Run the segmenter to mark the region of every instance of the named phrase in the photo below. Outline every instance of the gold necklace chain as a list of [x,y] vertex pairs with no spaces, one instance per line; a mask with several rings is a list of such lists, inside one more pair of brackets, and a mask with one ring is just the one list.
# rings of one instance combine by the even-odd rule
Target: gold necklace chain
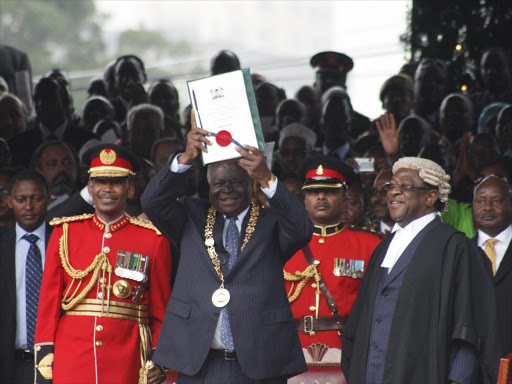
[[[217,254],[215,250],[215,245],[213,237],[213,231],[217,210],[213,207],[209,207],[208,214],[206,221],[205,232],[205,243],[208,253],[216,271],[221,281],[221,289],[224,289],[224,277],[220,267],[220,262]],[[252,235],[255,229],[259,214],[259,206],[253,203],[250,212],[250,216],[248,224],[241,248],[241,252],[244,250]]]

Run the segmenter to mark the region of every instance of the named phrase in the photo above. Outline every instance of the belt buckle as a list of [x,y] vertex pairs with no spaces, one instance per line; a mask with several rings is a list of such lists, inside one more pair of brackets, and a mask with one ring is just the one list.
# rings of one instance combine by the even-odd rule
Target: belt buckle
[[[313,316],[305,316],[304,319],[304,333],[308,333],[311,337],[315,336],[316,332],[314,330],[314,320]],[[308,331],[308,318],[310,321],[310,328]]]
[[234,355],[232,351],[231,353],[228,349],[224,350],[224,359],[227,360],[236,360],[236,357],[229,357]]

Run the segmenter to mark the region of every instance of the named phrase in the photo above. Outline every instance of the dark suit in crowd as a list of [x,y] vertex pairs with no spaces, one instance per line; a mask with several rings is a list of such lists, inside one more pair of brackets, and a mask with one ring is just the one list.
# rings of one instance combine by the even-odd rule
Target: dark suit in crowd
[[[17,320],[16,269],[15,264],[16,256],[15,252],[16,246],[16,232],[15,228],[0,227],[0,247],[2,250],[2,254],[0,258],[0,292],[3,292],[5,299],[5,306],[0,312],[0,362],[1,382],[8,384],[21,384],[14,379],[17,372],[19,378],[19,371],[28,367],[33,370],[33,361],[28,361],[29,356],[20,351],[16,350],[15,344],[17,325]],[[46,224],[46,233],[45,246],[47,246],[53,228]]]

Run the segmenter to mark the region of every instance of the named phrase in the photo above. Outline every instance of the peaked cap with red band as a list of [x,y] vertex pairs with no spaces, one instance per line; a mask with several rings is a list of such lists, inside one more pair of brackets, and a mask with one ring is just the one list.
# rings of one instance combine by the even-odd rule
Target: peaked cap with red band
[[318,71],[339,71],[347,73],[353,68],[354,64],[352,59],[347,55],[342,53],[331,51],[325,51],[316,54],[312,57],[310,61],[310,65],[314,68],[318,67]]
[[355,174],[352,168],[336,158],[325,156],[314,156],[307,159],[299,166],[298,174],[303,184],[302,190],[313,189],[334,188],[339,189],[351,184],[355,177]]
[[136,171],[139,169],[139,159],[130,150],[113,144],[101,144],[91,148],[84,153],[82,160],[89,168],[88,172],[90,178],[113,178],[134,176]]

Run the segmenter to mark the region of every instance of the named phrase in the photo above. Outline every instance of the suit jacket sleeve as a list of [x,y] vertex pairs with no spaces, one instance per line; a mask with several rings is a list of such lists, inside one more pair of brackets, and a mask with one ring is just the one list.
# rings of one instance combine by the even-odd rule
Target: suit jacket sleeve
[[297,251],[307,245],[311,241],[313,230],[313,225],[304,207],[291,192],[290,193],[282,182],[278,182],[277,188],[276,192],[272,198],[268,200],[271,208],[276,214],[278,222],[278,230],[279,246],[284,263],[290,259]]
[[155,226],[169,239],[175,244],[179,244],[183,227],[187,216],[183,205],[177,199],[186,184],[186,173],[177,173],[171,172],[169,166],[164,166],[151,180],[144,192],[141,198],[142,207],[144,212]]
[[77,191],[67,199],[60,204],[57,205],[47,212],[46,217],[46,221],[49,222],[53,219],[62,217],[67,216],[73,216],[88,213],[94,213],[94,208],[84,200],[80,194],[80,191]]

